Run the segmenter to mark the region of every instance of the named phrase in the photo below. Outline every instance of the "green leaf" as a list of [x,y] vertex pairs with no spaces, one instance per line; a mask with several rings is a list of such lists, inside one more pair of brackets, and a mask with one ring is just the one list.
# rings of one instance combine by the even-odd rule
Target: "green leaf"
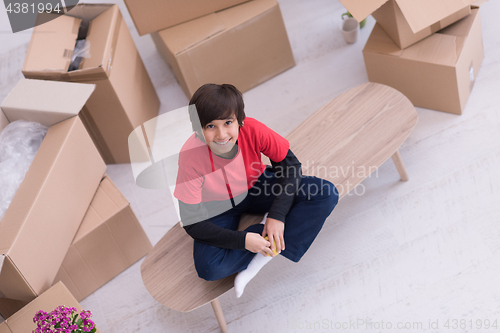
[[344,13],[341,15],[342,20],[343,18],[344,20],[344,16],[353,17],[351,13],[348,11]]

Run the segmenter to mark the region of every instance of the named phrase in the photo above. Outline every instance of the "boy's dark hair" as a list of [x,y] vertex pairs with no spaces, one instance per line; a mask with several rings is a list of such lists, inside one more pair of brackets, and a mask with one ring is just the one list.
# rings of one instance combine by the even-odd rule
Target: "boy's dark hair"
[[230,84],[205,84],[198,89],[193,95],[189,103],[189,115],[195,132],[200,132],[209,123],[214,120],[222,120],[230,117],[234,113],[239,125],[242,126],[245,118],[244,105],[242,94],[237,88]]

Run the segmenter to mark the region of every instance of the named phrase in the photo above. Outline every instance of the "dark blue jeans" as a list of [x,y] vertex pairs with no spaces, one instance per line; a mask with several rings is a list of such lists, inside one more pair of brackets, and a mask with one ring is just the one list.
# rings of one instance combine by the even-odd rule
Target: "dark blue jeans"
[[[338,202],[338,191],[331,182],[315,177],[303,176],[292,206],[285,219],[284,237],[286,250],[282,250],[280,254],[292,261],[298,262],[308,249],[321,229],[326,219],[330,214]],[[194,241],[194,247],[193,251],[195,266],[199,276],[204,279],[210,281],[221,279],[245,269],[256,254],[247,250],[227,249],[217,247]],[[244,200],[231,209],[211,219],[213,223],[221,227],[233,230],[237,230],[242,213],[257,214],[263,214],[269,211],[275,197],[272,191],[274,183],[279,185],[278,180],[270,170],[266,169],[254,186],[250,189]],[[246,231],[262,234],[264,225],[258,224],[247,227]]]

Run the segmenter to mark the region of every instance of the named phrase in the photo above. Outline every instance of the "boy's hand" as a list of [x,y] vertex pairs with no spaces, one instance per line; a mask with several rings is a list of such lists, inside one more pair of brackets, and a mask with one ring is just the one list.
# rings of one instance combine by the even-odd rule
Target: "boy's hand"
[[[271,218],[267,218],[264,227],[262,234],[262,237],[268,236],[271,246],[271,250],[275,250],[279,253],[285,249],[284,234],[284,223],[278,220]],[[274,247],[274,241],[276,244],[276,250]]]
[[275,256],[274,255],[270,248],[271,243],[263,238],[262,236],[257,233],[251,232],[247,232],[245,240],[245,248],[250,251],[254,253],[260,253],[265,256],[268,254],[271,256]]

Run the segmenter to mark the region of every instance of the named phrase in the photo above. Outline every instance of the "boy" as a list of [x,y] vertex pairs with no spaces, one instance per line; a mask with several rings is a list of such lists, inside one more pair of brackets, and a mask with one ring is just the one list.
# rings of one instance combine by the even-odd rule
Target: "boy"
[[[206,84],[199,88],[191,98],[189,111],[194,133],[182,147],[179,157],[179,168],[174,196],[179,200],[179,208],[184,229],[194,240],[193,256],[198,275],[205,280],[216,280],[239,272],[235,279],[235,289],[237,297],[241,296],[246,285],[266,263],[278,253],[297,263],[310,246],[327,218],[338,202],[338,193],[334,185],[327,181],[315,177],[301,176],[301,164],[290,149],[288,141],[257,120],[245,116],[242,95],[233,85]],[[260,224],[253,225],[242,231],[237,230],[241,213],[262,214],[268,212]],[[261,153],[270,158],[272,166],[266,166],[261,161]]]

